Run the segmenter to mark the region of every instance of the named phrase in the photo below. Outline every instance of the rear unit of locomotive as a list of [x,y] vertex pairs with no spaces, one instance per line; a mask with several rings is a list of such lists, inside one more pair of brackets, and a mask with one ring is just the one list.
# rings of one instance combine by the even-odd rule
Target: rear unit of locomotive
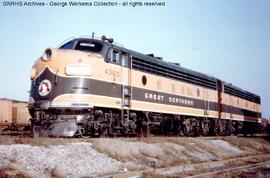
[[104,65],[104,56],[107,55],[109,46],[112,44],[105,40],[99,40],[91,38],[79,38],[77,39],[72,39],[57,49],[49,48],[46,49],[43,54],[35,63],[32,68],[31,75],[31,86],[29,104],[29,111],[32,117],[31,122],[31,129],[34,134],[44,133],[49,135],[68,136],[72,136],[79,132],[83,132],[83,126],[90,121],[93,110],[93,106],[98,102],[102,104],[104,102],[99,102],[100,98],[95,97],[95,93],[109,92],[110,88],[106,88],[95,78],[99,78],[100,73],[99,69],[103,69],[102,65]]

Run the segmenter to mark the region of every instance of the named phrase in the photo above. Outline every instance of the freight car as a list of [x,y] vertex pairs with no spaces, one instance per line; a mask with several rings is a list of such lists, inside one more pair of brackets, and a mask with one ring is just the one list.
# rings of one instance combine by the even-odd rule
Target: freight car
[[112,39],[104,36],[100,39],[94,38],[75,38],[62,45],[57,49],[47,48],[42,55],[35,63],[32,68],[31,75],[32,80],[29,103],[29,111],[32,117],[32,133],[46,133],[50,135],[66,136],[83,135],[115,135],[140,134],[150,132],[160,134],[207,135],[224,135],[241,133],[246,134],[251,134],[255,133],[261,113],[260,97],[254,94],[214,77],[185,68],[176,63],[165,62],[162,58],[156,57],[152,54],[147,55],[127,49],[115,44]]
[[13,100],[4,98],[0,98],[0,131],[15,131],[29,129],[29,118],[31,117],[28,112],[28,108],[27,107],[28,103],[23,101]]
[[270,135],[270,120],[269,120],[265,118],[260,118],[262,119],[258,119],[258,123],[259,123],[258,125],[257,132],[261,134],[265,134]]

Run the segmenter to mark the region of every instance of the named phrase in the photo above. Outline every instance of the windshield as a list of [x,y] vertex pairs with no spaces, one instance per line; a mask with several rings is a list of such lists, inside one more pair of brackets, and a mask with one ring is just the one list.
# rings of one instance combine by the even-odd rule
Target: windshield
[[59,48],[61,49],[73,49],[74,43],[74,41],[70,41],[66,43]]
[[76,44],[76,41],[72,40],[73,41],[70,41],[61,46],[60,49],[72,49],[84,51],[95,52],[101,52],[102,50],[103,45],[101,43],[89,40],[78,40]]
[[94,52],[101,52],[103,45],[97,42],[93,41],[85,40],[80,40],[82,41],[78,41],[75,47],[75,50],[87,51]]

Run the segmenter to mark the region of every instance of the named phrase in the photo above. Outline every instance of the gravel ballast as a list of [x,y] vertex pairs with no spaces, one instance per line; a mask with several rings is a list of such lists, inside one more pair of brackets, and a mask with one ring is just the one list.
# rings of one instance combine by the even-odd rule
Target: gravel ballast
[[117,171],[121,168],[120,162],[106,156],[106,155],[99,153],[91,147],[91,143],[79,142],[81,143],[71,143],[63,145],[51,146],[46,147],[42,146],[35,146],[24,144],[0,145],[0,163],[1,167],[14,167],[17,169],[24,170],[25,173],[32,177],[46,177],[54,175],[68,177],[80,177],[95,176],[101,174],[109,173]]

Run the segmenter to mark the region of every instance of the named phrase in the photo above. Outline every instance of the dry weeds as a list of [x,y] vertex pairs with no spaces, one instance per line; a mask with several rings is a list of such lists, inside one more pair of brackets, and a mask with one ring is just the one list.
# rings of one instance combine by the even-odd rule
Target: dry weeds
[[0,145],[4,145],[19,144],[28,144],[34,146],[44,146],[46,147],[52,145],[59,145],[74,142],[78,142],[82,141],[80,139],[76,140],[77,139],[61,138],[57,138],[39,137],[35,138],[27,137],[10,137],[4,136],[6,137],[0,137]]
[[0,177],[3,178],[29,178],[31,177],[17,170],[10,168],[0,168]]
[[246,155],[247,153],[242,151],[236,147],[231,145],[227,141],[211,139],[193,138],[169,137],[154,137],[150,138],[142,138],[138,139],[134,138],[123,138],[115,139],[108,138],[104,139],[97,139],[93,140],[93,148],[99,152],[107,155],[112,158],[123,162],[125,167],[129,170],[139,170],[153,168],[162,168],[176,166],[193,163],[200,163],[208,161],[215,161],[220,160],[227,159],[238,156],[238,157]]

